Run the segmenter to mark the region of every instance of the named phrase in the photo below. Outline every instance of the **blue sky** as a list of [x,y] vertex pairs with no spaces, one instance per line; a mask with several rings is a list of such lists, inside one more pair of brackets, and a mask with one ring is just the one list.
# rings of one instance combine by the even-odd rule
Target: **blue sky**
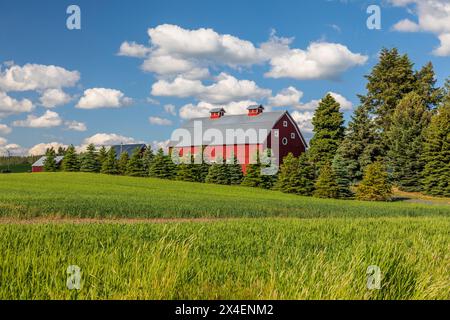
[[[0,153],[7,149],[17,153],[38,153],[50,144],[83,146],[87,143],[106,144],[137,141],[161,145],[169,138],[172,131],[186,118],[206,115],[209,108],[223,105],[230,114],[244,112],[246,103],[262,103],[272,110],[287,109],[294,115],[306,136],[311,136],[310,119],[318,100],[330,91],[341,101],[347,120],[358,103],[357,94],[364,93],[364,76],[377,61],[377,54],[382,47],[396,47],[403,53],[407,53],[418,68],[432,60],[440,85],[450,73],[450,0],[324,1],[114,1],[1,1],[0,9]],[[81,8],[81,30],[68,30],[66,26],[67,8],[72,3]],[[381,30],[368,30],[366,9],[372,3],[381,7]]]

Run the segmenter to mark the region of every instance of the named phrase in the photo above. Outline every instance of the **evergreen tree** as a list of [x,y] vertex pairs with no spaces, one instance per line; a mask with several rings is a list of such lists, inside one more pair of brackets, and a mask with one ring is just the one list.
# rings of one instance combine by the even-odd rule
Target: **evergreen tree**
[[58,147],[58,149],[56,155],[59,156],[64,156],[66,152],[66,149],[63,147],[62,146]]
[[416,87],[415,91],[422,99],[429,111],[430,110],[434,109],[442,102],[443,96],[443,91],[441,88],[437,88],[436,85],[437,80],[436,79],[433,64],[430,62],[423,66],[420,71],[416,72]]
[[154,155],[150,145],[148,145],[145,150],[142,156],[143,168],[144,173],[145,171],[145,176],[148,176],[151,165],[154,158]]
[[223,160],[224,159],[216,159],[216,162],[211,165],[210,165],[208,173],[205,179],[206,184],[207,183],[212,183],[226,185],[230,184],[230,179],[229,175],[228,166]]
[[110,148],[108,152],[107,151],[107,156],[105,160],[103,162],[101,170],[101,173],[106,174],[112,174],[114,175],[119,173],[117,167],[116,153],[114,149],[115,148]]
[[45,172],[53,172],[57,171],[57,166],[55,156],[56,158],[56,153],[53,147],[51,148],[46,150],[45,157],[46,155],[46,157],[43,164],[43,168]]
[[129,159],[129,156],[127,152],[122,152],[117,163],[117,166],[119,174],[124,175],[127,173],[127,167]]
[[89,144],[84,154],[82,159],[80,171],[85,172],[99,172],[101,168],[101,165],[99,161],[98,157],[96,153],[96,149],[94,144]]
[[300,195],[309,196],[313,194],[314,189],[315,173],[315,169],[313,165],[309,160],[308,152],[305,152],[298,157],[298,169],[294,173],[294,174],[291,178],[291,187],[290,192]]
[[344,136],[343,115],[340,111],[340,104],[335,100],[331,94],[327,94],[321,101],[314,114],[312,121],[314,128],[314,135],[310,142],[310,147],[309,151],[310,159],[318,169],[324,164],[332,160],[336,151]]
[[278,175],[278,179],[275,185],[275,189],[287,193],[292,193],[292,176],[295,175],[296,171],[299,170],[299,165],[298,160],[291,152],[283,158],[283,162],[280,166],[279,174]]
[[143,155],[141,152],[141,147],[140,149],[139,147],[134,150],[130,159],[127,164],[126,174],[130,176],[141,177],[146,176],[147,172],[144,170]]
[[423,148],[423,155],[422,159],[425,163],[422,182],[423,188],[426,193],[432,195],[450,197],[450,90],[444,102],[438,109],[436,114],[432,117],[431,122],[425,133],[425,140]]
[[196,164],[194,164],[194,156],[190,154],[186,154],[181,160],[182,160],[180,164],[178,165],[176,175],[176,180],[183,181],[194,182],[198,181],[197,180]]
[[261,173],[261,165],[259,156],[259,152],[257,151],[255,156],[254,157],[253,163],[247,164],[246,169],[246,173],[241,183],[242,186],[255,187],[262,187],[263,185],[263,181]]
[[357,200],[375,201],[387,201],[391,199],[392,189],[385,166],[383,165],[381,161],[377,161],[367,166],[364,171],[364,175],[363,179],[357,188],[356,195]]
[[430,114],[424,101],[417,93],[411,92],[402,99],[397,106],[393,114],[390,128],[387,134],[389,141],[388,162],[394,183],[398,185],[401,190],[408,191],[421,191],[420,180],[420,176],[425,164],[425,162],[421,156],[423,148],[423,131],[428,125],[430,118]]
[[343,199],[352,197],[353,195],[350,189],[350,186],[352,182],[352,178],[349,173],[348,168],[348,164],[344,158],[342,157],[341,153],[338,152],[335,156],[332,163],[332,169],[335,174],[337,183],[339,188],[339,193],[338,197]]
[[326,163],[321,167],[319,175],[317,180],[315,183],[315,189],[313,193],[314,197],[325,198],[339,198],[340,189],[336,181],[337,179],[335,174],[330,164],[331,163]]
[[243,174],[241,165],[238,163],[238,159],[233,155],[232,154],[229,160],[228,158],[228,170],[229,180],[231,185],[237,185],[241,184],[243,178]]
[[150,167],[149,174],[152,177],[166,179],[173,179],[176,174],[176,166],[172,161],[172,157],[164,155],[164,152],[162,148],[160,148],[154,157],[154,158]]
[[194,155],[193,168],[192,168],[195,179],[194,181],[204,183],[207,175],[208,175],[210,165],[204,161],[203,154],[203,149],[202,153],[198,153]]
[[97,157],[100,169],[101,169],[102,166],[104,161],[106,160],[107,156],[107,152],[105,146],[102,146],[99,151]]
[[75,172],[80,170],[80,165],[77,153],[76,152],[74,145],[70,145],[65,152],[65,155],[62,162],[62,170],[68,172]]

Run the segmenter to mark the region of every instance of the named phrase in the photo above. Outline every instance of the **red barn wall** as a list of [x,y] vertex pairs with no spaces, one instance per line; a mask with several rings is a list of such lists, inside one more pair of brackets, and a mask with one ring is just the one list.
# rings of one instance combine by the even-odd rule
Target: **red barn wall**
[[43,172],[43,167],[41,166],[33,166],[32,168],[32,172]]

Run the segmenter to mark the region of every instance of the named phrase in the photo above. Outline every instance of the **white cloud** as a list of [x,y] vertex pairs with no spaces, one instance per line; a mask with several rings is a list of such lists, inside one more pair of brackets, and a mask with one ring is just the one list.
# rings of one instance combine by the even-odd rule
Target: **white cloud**
[[41,90],[45,90],[51,88],[73,87],[80,79],[80,75],[78,71],[69,71],[61,67],[50,65],[26,64],[23,66],[14,65],[2,72],[0,72],[0,90],[6,91],[18,91]]
[[312,119],[314,115],[314,113],[309,111],[304,112],[294,111],[291,115],[294,120],[298,125],[301,131],[304,132],[308,133],[312,133],[313,131]]
[[92,88],[84,91],[84,95],[80,99],[76,105],[76,108],[86,109],[107,108],[118,108],[132,104],[132,99],[125,96],[121,91],[113,89],[101,88]]
[[284,89],[280,91],[277,95],[273,97],[269,97],[268,101],[269,105],[276,107],[279,107],[298,106],[302,97],[303,97],[303,92],[298,90],[291,86],[289,87]]
[[1,124],[0,122],[0,133],[4,134],[8,134],[12,132],[10,131],[12,131],[10,127],[4,124]]
[[60,89],[49,89],[45,91],[44,91],[40,98],[40,101],[43,106],[47,108],[52,108],[57,106],[66,104],[71,101],[72,97]]
[[150,145],[152,150],[156,151],[160,149],[161,147],[167,154],[168,149],[168,145],[170,141],[171,140],[159,141],[155,140],[150,143]]
[[2,146],[6,144],[7,143],[7,139],[0,137],[0,146]]
[[48,110],[43,114],[43,115],[39,117],[32,115],[27,116],[27,120],[18,120],[13,122],[13,125],[19,127],[42,128],[56,127],[62,124],[62,120],[58,114],[58,113]]
[[[331,92],[327,92],[332,95],[335,100],[340,104],[340,110],[343,111],[347,111],[352,110],[353,106],[352,102],[340,94],[339,93]],[[321,100],[322,99],[314,99],[306,103],[300,103],[294,107],[299,110],[306,111],[311,111],[315,110],[318,106]]]
[[254,81],[246,80],[239,80],[232,76],[222,72],[217,78],[217,82],[210,85],[206,86],[199,80],[189,80],[182,77],[177,77],[174,81],[170,82],[165,80],[160,80],[153,84],[151,94],[155,96],[195,97],[196,98],[211,103],[228,103],[234,101],[246,99],[260,99],[271,95],[271,90],[259,88]]
[[124,136],[112,133],[98,133],[94,135],[85,139],[84,138],[83,145],[95,144],[93,145],[100,146],[115,145],[123,143],[124,144],[128,144],[139,143],[133,138]]
[[63,148],[67,148],[68,146],[64,144],[57,142],[52,142],[48,143],[41,143],[37,144],[29,149],[28,152],[28,154],[33,155],[44,155],[47,149],[48,149],[52,148],[56,150],[61,147]]
[[172,115],[176,115],[176,107],[172,104],[167,104],[165,105],[164,106],[164,110],[165,112],[170,114]]
[[172,121],[168,119],[157,117],[149,117],[149,120],[150,124],[165,126],[167,126],[172,124]]
[[87,130],[86,124],[81,122],[75,121],[66,121],[65,124],[69,130],[77,131],[81,131],[82,132]]
[[123,56],[142,58],[148,55],[151,51],[151,49],[135,42],[128,42],[126,41],[121,44],[118,55]]
[[[214,108],[218,108],[219,107],[224,108],[227,114],[243,114],[247,113],[247,106],[258,104],[254,101],[248,100],[242,100],[244,101],[231,102],[227,104],[212,104],[207,102],[201,101],[197,104],[187,104],[180,108],[179,114],[181,118],[185,119],[189,119],[209,116],[209,111]],[[265,111],[270,111],[269,106]]]
[[450,2],[447,0],[390,0],[391,3],[396,6],[407,7],[408,5],[415,4],[415,10],[411,11],[418,17],[418,24],[409,20],[402,20],[395,24],[393,28],[397,31],[408,32],[416,32],[421,31],[436,34],[441,43],[433,52],[434,54],[440,56],[450,56]]
[[34,107],[31,101],[27,99],[18,100],[13,98],[9,96],[5,93],[0,91],[0,116],[5,115],[15,114],[33,111]]
[[[24,148],[17,144],[11,143],[13,144],[9,144],[3,145],[0,141],[0,155],[5,156],[11,154],[9,155],[16,156],[21,156],[26,155],[28,150]],[[0,139],[1,141],[1,137]]]
[[298,49],[291,49],[287,50],[282,54],[274,56],[270,60],[271,70],[264,75],[273,78],[278,78],[287,77],[301,80],[316,79],[335,79],[342,73],[348,69],[359,65],[363,65],[368,60],[368,56],[352,53],[346,46],[337,43],[317,42],[312,42],[306,50]]

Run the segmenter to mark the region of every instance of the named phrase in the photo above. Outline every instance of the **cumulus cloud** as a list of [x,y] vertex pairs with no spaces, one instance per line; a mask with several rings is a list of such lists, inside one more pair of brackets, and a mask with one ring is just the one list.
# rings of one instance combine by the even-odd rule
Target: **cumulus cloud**
[[[332,92],[327,92],[332,95],[335,100],[340,104],[340,110],[343,111],[348,111],[352,110],[353,106],[352,102],[350,101],[342,95],[338,93]],[[322,99],[313,99],[306,103],[300,103],[294,106],[296,109],[304,111],[311,111],[315,110],[318,106],[321,100]]]
[[[227,104],[213,104],[203,101],[196,104],[187,104],[180,108],[179,114],[181,118],[185,119],[189,119],[209,116],[209,111],[214,108],[218,108],[219,107],[224,108],[227,114],[243,114],[247,113],[247,106],[258,104],[254,101],[248,100],[242,100],[244,101],[231,102]],[[268,108],[267,111],[271,111]]]
[[13,98],[9,96],[5,93],[0,91],[0,116],[5,115],[16,114],[26,112],[31,112],[34,108],[34,107],[31,101],[27,99],[18,100]]
[[149,123],[152,124],[156,125],[167,126],[172,124],[172,122],[171,120],[159,117],[149,117]]
[[0,137],[0,146],[3,146],[7,143],[7,139]]
[[66,104],[72,100],[72,97],[60,89],[48,89],[43,92],[40,98],[40,102],[44,107],[48,108],[52,108],[57,106]]
[[170,114],[172,115],[176,115],[176,107],[172,104],[167,104],[165,105],[164,106],[164,110],[165,112]]
[[364,55],[353,53],[345,46],[337,43],[317,42],[312,42],[306,50],[298,49],[290,49],[286,46],[284,52],[271,58],[270,61],[271,69],[265,75],[266,77],[277,78],[292,78],[301,80],[320,79],[336,79],[342,73],[350,68],[365,64],[369,57]]
[[98,133],[94,135],[87,138],[83,140],[83,145],[88,145],[92,143],[93,144],[97,146],[101,146],[105,145],[105,146],[121,144],[121,143],[125,144],[129,144],[138,143],[134,138],[124,136],[113,133]]
[[168,145],[170,141],[170,140],[161,141],[153,140],[150,144],[151,149],[154,150],[159,150],[161,147],[167,154],[168,149]]
[[303,96],[303,92],[298,90],[291,86],[282,90],[276,95],[273,97],[269,97],[268,101],[269,105],[276,107],[280,107],[297,106],[300,104],[300,101]]
[[314,131],[313,130],[312,119],[314,115],[314,113],[310,111],[301,112],[297,111],[293,111],[291,115],[294,120],[298,125],[301,131],[310,134]]
[[13,65],[0,73],[0,90],[7,92],[8,91],[18,91],[41,90],[45,90],[51,88],[73,87],[80,79],[80,75],[78,71],[69,71],[61,67],[50,65],[30,64],[26,64],[23,66]]
[[28,150],[25,148],[24,148],[17,144],[12,143],[10,144],[2,144],[1,141],[2,138],[0,138],[0,155],[4,156],[8,155],[17,156],[21,156],[26,155]]
[[108,108],[118,108],[132,104],[132,99],[124,95],[121,91],[113,89],[103,88],[92,88],[84,91],[84,95],[80,99],[76,105],[76,108],[85,109]]
[[407,19],[397,22],[393,27],[394,30],[402,32],[416,32],[421,31],[436,34],[441,44],[432,52],[436,55],[441,56],[450,56],[450,2],[447,0],[389,0],[395,6],[406,7],[410,5],[415,5],[414,10],[410,11],[416,15],[418,19],[417,23]]
[[82,132],[87,130],[86,124],[82,122],[74,121],[66,121],[65,124],[69,130],[78,131]]
[[118,55],[123,56],[142,58],[148,55],[151,51],[151,49],[141,44],[137,44],[136,42],[130,42],[124,41],[121,45],[119,49]]
[[4,124],[0,124],[0,133],[4,134],[8,134],[12,132],[10,131],[12,131],[10,127]]
[[160,80],[153,84],[151,94],[155,96],[195,97],[197,99],[211,103],[228,103],[234,101],[246,99],[260,99],[271,95],[271,90],[258,87],[254,81],[246,80],[239,80],[228,74],[222,73],[216,78],[217,82],[210,85],[204,85],[200,80],[189,80],[182,77],[178,77],[171,82],[164,80]]
[[58,113],[48,110],[41,116],[37,116],[31,115],[27,116],[26,120],[18,120],[13,122],[13,125],[19,127],[42,128],[46,128],[59,126],[62,124],[62,120],[58,114]]
[[48,149],[52,148],[56,150],[61,147],[63,148],[67,148],[69,146],[62,143],[56,142],[51,142],[49,143],[40,143],[35,145],[28,150],[28,154],[31,155],[44,155],[47,149]]

